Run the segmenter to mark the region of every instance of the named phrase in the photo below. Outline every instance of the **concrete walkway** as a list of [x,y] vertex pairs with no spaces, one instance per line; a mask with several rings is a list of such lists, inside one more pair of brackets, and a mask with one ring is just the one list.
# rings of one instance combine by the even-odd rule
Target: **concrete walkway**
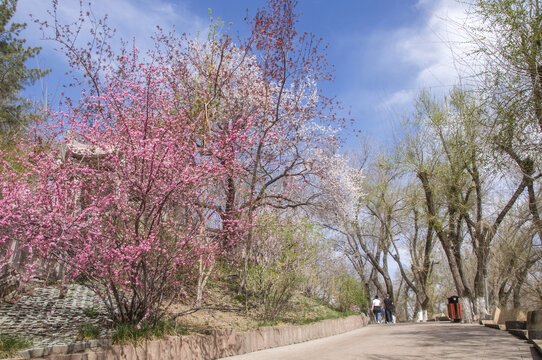
[[383,359],[522,359],[533,359],[542,360],[532,345],[503,331],[491,329],[475,324],[428,323],[420,324],[371,325],[370,326],[339,335],[307,342],[228,358],[239,360],[257,360],[272,359],[295,360],[307,359],[311,360],[330,359],[368,359],[372,360]]

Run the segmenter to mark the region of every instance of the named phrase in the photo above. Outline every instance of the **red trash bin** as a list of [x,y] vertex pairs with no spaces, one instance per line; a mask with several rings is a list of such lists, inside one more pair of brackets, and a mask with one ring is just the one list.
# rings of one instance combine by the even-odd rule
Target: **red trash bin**
[[452,321],[457,322],[461,322],[462,318],[462,310],[461,305],[459,302],[459,297],[457,296],[452,296],[448,298],[447,310],[448,308],[448,316]]

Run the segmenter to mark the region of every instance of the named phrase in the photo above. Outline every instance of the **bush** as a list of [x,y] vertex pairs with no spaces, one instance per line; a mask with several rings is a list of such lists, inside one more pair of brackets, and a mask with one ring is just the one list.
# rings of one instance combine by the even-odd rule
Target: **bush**
[[337,294],[335,299],[337,308],[343,313],[348,312],[355,311],[359,312],[361,309],[365,309],[368,304],[368,300],[364,285],[360,281],[349,275],[342,275],[337,278]]
[[99,338],[100,334],[100,328],[98,325],[87,323],[79,327],[78,332],[78,339],[82,340],[89,339],[94,339]]
[[33,344],[31,342],[21,337],[17,337],[5,335],[0,334],[0,358],[12,357],[16,355],[18,351],[29,347]]
[[275,320],[288,306],[292,297],[308,279],[315,251],[311,239],[317,235],[314,225],[308,223],[302,219],[282,218],[276,215],[272,215],[260,217],[256,238],[259,245],[254,249],[253,260],[249,269],[247,284],[248,288],[259,303],[263,305],[263,312],[262,317],[266,320]]

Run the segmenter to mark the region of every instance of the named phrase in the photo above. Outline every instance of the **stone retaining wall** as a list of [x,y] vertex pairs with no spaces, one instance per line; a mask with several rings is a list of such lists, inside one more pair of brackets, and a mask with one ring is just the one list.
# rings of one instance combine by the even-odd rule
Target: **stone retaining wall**
[[521,309],[503,309],[497,308],[494,314],[494,319],[487,321],[481,321],[485,326],[503,330],[507,330],[518,337],[530,340],[538,340],[542,339],[542,309],[530,311],[527,312]]
[[482,320],[482,324],[497,329],[506,330],[507,328],[506,324],[509,323],[512,325],[512,323],[523,322],[527,322],[527,312],[522,309],[506,309],[496,308],[492,320]]
[[171,336],[161,340],[147,341],[143,344],[138,346],[130,345],[115,345],[79,353],[47,356],[41,359],[58,360],[145,360],[171,359],[192,360],[215,359],[234,355],[238,355],[260,350],[302,342],[338,334],[356,329],[368,325],[368,318],[364,315],[357,315],[345,318],[327,320],[307,325],[272,327],[263,327],[253,331],[239,332],[232,330],[226,330],[214,331],[208,335]]
[[521,309],[501,309],[500,315],[497,322],[500,325],[505,325],[507,321],[527,321],[527,313],[525,310]]

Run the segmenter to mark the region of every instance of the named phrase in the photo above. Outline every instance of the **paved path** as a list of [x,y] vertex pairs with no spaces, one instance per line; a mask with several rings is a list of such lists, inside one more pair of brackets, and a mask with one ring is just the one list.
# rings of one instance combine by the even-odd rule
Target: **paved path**
[[311,360],[330,359],[366,359],[370,360],[385,359],[397,360],[402,359],[532,359],[542,360],[533,346],[503,331],[488,328],[475,324],[428,323],[421,324],[372,325],[343,334],[293,345],[227,358],[233,360],[260,360],[275,359],[288,360],[307,359]]
[[[31,294],[23,296],[14,304],[0,304],[0,334],[21,336],[32,341],[34,347],[59,344],[68,344],[74,342],[78,334],[79,327],[84,324],[99,324],[105,317],[105,310],[95,294],[84,286],[72,284],[68,288],[64,297],[60,297],[60,290],[54,287],[37,288]],[[90,317],[85,313],[90,310],[96,311],[101,315]],[[103,336],[107,330],[101,325]]]

